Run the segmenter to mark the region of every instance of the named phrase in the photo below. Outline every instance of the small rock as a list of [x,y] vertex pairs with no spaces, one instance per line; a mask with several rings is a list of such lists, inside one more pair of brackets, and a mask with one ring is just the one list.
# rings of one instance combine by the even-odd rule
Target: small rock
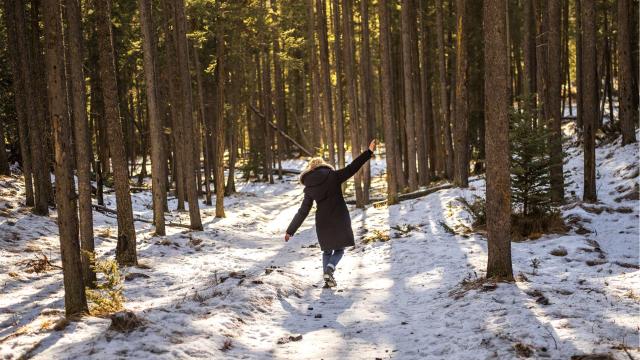
[[481,291],[492,291],[496,289],[497,288],[497,284],[495,283],[484,283],[483,282]]
[[111,315],[111,324],[109,328],[111,330],[128,333],[134,330],[140,326],[145,322],[131,311],[121,311]]
[[127,273],[125,276],[125,281],[130,281],[139,278],[149,278],[150,276],[146,274],[142,273],[132,272],[134,273]]
[[314,317],[317,319],[322,318],[322,314],[316,314]]
[[53,330],[57,331],[61,331],[65,329],[69,324],[70,323],[68,319],[64,318],[62,318],[55,322],[55,323],[53,327]]
[[599,354],[593,354],[579,355],[575,355],[571,356],[570,360],[615,360],[615,356],[614,358],[610,353],[603,353]]
[[541,296],[535,301],[538,303],[544,305],[549,305],[550,303],[547,297],[543,296]]
[[295,335],[291,335],[283,337],[279,339],[278,338],[277,344],[281,344],[279,345],[285,344],[292,341],[298,341],[302,340],[303,337],[302,334],[293,334]]

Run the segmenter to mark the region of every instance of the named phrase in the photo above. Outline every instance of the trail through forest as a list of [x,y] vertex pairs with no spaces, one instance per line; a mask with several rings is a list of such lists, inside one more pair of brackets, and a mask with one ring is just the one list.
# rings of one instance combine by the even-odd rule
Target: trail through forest
[[[226,219],[214,218],[215,207],[202,209],[204,231],[194,232],[170,226],[166,237],[152,237],[150,224],[137,223],[140,268],[125,269],[125,306],[144,320],[142,326],[125,335],[109,329],[110,320],[92,317],[59,326],[63,313],[61,271],[55,267],[31,274],[27,262],[41,252],[54,264],[59,263],[55,218],[36,217],[19,206],[21,182],[16,178],[2,178],[2,229],[5,233],[0,276],[4,295],[0,303],[0,353],[3,358],[29,357],[70,359],[90,355],[95,358],[239,358],[243,359],[298,358],[506,359],[528,354],[540,358],[567,358],[578,353],[611,352],[623,358],[626,350],[638,357],[638,201],[624,198],[625,191],[637,191],[638,169],[634,145],[620,147],[618,142],[598,148],[601,204],[587,205],[575,200],[562,209],[571,230],[562,235],[546,235],[537,240],[513,244],[515,284],[484,284],[474,281],[484,275],[487,242],[482,235],[464,230],[472,227],[473,215],[465,205],[484,193],[484,180],[473,181],[469,189],[448,189],[389,207],[352,209],[351,214],[357,246],[347,252],[336,273],[337,289],[321,288],[321,257],[316,242],[313,211],[296,236],[286,244],[281,236],[301,201],[301,187],[293,175],[274,185],[259,183],[238,183],[238,193],[225,199]],[[107,214],[95,213],[98,258],[114,257],[116,220]],[[131,194],[135,216],[151,218],[150,192]],[[582,163],[581,151],[569,147],[568,171]],[[381,175],[383,161],[376,159],[373,168],[374,177]],[[576,175],[571,175],[570,191],[579,191]],[[299,169],[304,162],[291,160],[286,167]],[[365,244],[363,239],[387,239]],[[107,207],[114,202],[112,193],[107,198]],[[171,222],[182,221],[175,211]]]

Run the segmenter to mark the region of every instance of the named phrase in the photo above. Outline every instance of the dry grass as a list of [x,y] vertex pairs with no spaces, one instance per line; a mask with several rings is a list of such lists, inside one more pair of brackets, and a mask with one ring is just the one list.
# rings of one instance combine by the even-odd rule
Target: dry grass
[[525,241],[539,238],[544,234],[565,234],[569,229],[565,223],[560,213],[553,212],[555,213],[534,216],[512,215],[511,228],[512,226],[512,237],[513,241]]
[[97,231],[96,234],[97,236],[105,238],[111,238],[113,234],[113,229],[110,227],[106,227],[102,229]]
[[225,352],[231,349],[232,349],[233,345],[232,340],[228,338],[226,339],[225,339],[222,346],[219,350]]
[[362,243],[367,244],[380,241],[381,242],[385,242],[390,240],[390,237],[386,231],[375,229],[377,230],[372,230],[369,234],[365,235],[362,239]]
[[39,254],[35,254],[35,259],[29,259],[23,260],[18,262],[17,265],[25,268],[25,272],[30,273],[37,273],[35,274],[43,273],[54,268],[61,269],[61,267],[57,265],[51,263],[47,256],[41,252]]

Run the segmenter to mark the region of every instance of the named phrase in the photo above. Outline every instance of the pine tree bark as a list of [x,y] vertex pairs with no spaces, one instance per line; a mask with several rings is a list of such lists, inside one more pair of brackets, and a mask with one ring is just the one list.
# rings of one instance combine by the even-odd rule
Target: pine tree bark
[[440,97],[440,118],[441,128],[443,129],[442,134],[444,138],[444,165],[447,178],[452,180],[454,171],[454,164],[453,151],[451,141],[450,113],[447,86],[447,76],[445,56],[444,25],[442,4],[442,0],[436,0],[436,22],[437,32],[438,54],[439,83]]
[[56,201],[58,214],[58,222],[65,294],[65,312],[68,317],[88,312],[83,280],[78,233],[78,220],[76,210],[72,162],[70,156],[72,152],[71,135],[66,98],[64,71],[64,58],[60,4],[58,0],[45,0],[43,4],[43,13],[46,50],[45,57],[47,80],[47,89],[55,148]]
[[386,158],[387,200],[389,205],[398,203],[397,192],[398,185],[396,176],[397,172],[396,153],[396,147],[394,146],[396,134],[395,133],[396,125],[395,121],[392,101],[393,97],[392,93],[393,89],[391,61],[390,25],[388,0],[380,0],[378,5],[379,9],[380,37],[379,36],[380,46],[381,72],[382,87],[381,85],[382,99],[383,122],[385,142]]
[[420,64],[419,37],[416,12],[419,8],[414,2],[418,0],[412,0],[409,16],[410,45],[411,57],[413,105],[415,133],[414,133],[416,148],[416,156],[418,180],[418,185],[424,185],[428,182],[427,143],[424,135],[425,131],[425,117],[422,104],[422,93],[423,91]]
[[140,19],[142,34],[143,57],[147,104],[148,118],[149,123],[152,173],[152,186],[153,206],[155,234],[162,237],[166,234],[164,214],[164,198],[166,197],[165,168],[163,161],[162,148],[163,135],[162,122],[158,106],[155,73],[154,44],[154,40],[152,28],[152,15],[151,0],[139,0]]
[[456,44],[456,73],[455,96],[456,119],[454,123],[454,141],[455,155],[454,178],[454,185],[461,187],[468,187],[469,165],[468,124],[469,111],[468,108],[468,88],[469,84],[468,80],[468,66],[467,23],[466,0],[456,0],[456,25],[457,29]]
[[327,143],[330,164],[335,166],[335,148],[334,135],[333,114],[330,67],[327,32],[326,0],[316,0],[318,34],[320,53],[320,64],[322,87],[323,96],[322,101],[324,119],[325,135]]
[[184,132],[183,142],[184,156],[184,172],[185,190],[189,208],[190,222],[190,228],[193,230],[202,230],[203,228],[199,211],[198,194],[196,174],[196,166],[199,167],[199,155],[196,162],[194,140],[195,136],[193,114],[191,80],[189,71],[188,44],[186,34],[186,21],[184,5],[184,0],[174,0],[174,25],[176,49],[177,54],[176,59],[177,70],[180,78],[180,84],[182,100],[182,108],[181,108]]
[[432,177],[435,177],[435,171],[438,167],[437,163],[439,158],[436,154],[437,149],[435,145],[437,137],[435,135],[436,131],[433,110],[431,86],[431,81],[430,42],[427,11],[424,2],[420,0],[421,28],[421,65],[422,109],[425,124],[424,127],[425,151],[427,151],[428,167],[428,172],[426,175],[426,182],[422,185],[428,185]]
[[221,29],[218,29],[216,36],[217,76],[217,85],[216,100],[218,103],[215,130],[215,151],[214,170],[216,173],[215,182],[216,180],[216,217],[221,218],[225,217],[224,204],[224,159],[225,131],[224,127],[225,117],[224,107],[225,101],[224,92],[226,79],[225,60],[225,50],[224,35]]
[[135,228],[133,222],[133,217],[126,157],[124,145],[122,128],[119,113],[117,84],[115,68],[115,60],[112,39],[110,0],[96,0],[97,31],[99,54],[100,77],[102,81],[103,99],[105,110],[105,120],[107,125],[109,150],[111,155],[113,169],[117,208],[118,232],[118,241],[116,251],[116,260],[121,266],[136,265],[137,261]]
[[307,47],[309,62],[309,82],[310,90],[309,94],[310,98],[309,104],[310,108],[310,117],[309,122],[311,126],[312,140],[315,152],[321,151],[322,144],[321,137],[322,129],[321,131],[320,102],[320,76],[318,70],[318,63],[315,36],[315,25],[314,0],[307,0],[307,26]]
[[171,141],[173,151],[172,164],[172,181],[175,182],[175,186],[177,201],[177,210],[181,211],[185,210],[186,185],[185,178],[185,147],[183,121],[183,95],[181,89],[181,79],[179,72],[177,61],[177,39],[175,31],[174,0],[162,0],[163,25],[166,38],[165,46],[166,52],[166,67],[165,71],[167,83],[170,107]]
[[[41,153],[41,156],[44,162],[40,169],[32,167],[33,173],[43,172],[38,178],[33,180],[40,182],[33,185],[39,188],[49,205],[53,205],[55,201],[50,173],[54,161],[53,142],[51,135],[52,131],[50,122],[45,120],[49,117],[48,101],[39,101],[35,103],[35,116],[36,124],[42,137],[38,140],[36,145]],[[41,18],[40,14],[41,0],[31,0],[30,9],[28,13],[31,22],[30,31],[30,42],[32,51],[30,69],[32,73],[34,92],[34,98],[47,99],[45,66],[44,53],[41,43],[41,38],[40,23]],[[36,160],[32,154],[33,166],[37,165]],[[39,201],[36,198],[36,207]],[[41,206],[44,206],[44,199]]]
[[544,119],[546,119],[550,109],[549,105],[546,101],[548,98],[548,81],[549,77],[548,60],[548,14],[545,7],[546,1],[540,0],[533,0],[533,8],[536,24],[536,77],[536,104],[538,113],[536,126],[541,126]]
[[582,32],[582,0],[575,0],[576,16],[576,87],[577,121],[577,126],[578,132],[582,132],[583,128],[583,116],[582,112],[584,107],[583,104],[583,92],[582,57],[583,59],[582,50],[582,41],[583,37]]
[[594,2],[590,1],[584,1],[581,5],[582,39],[582,57],[581,61],[582,69],[582,98],[583,134],[584,156],[584,178],[583,201],[588,202],[597,202],[595,166],[596,168],[595,147],[595,133],[597,125],[598,109],[597,77],[596,72],[597,63],[596,54],[596,15]]
[[193,46],[194,71],[196,74],[196,84],[198,95],[198,106],[199,122],[201,126],[202,136],[202,142],[201,140],[204,164],[205,205],[212,205],[211,196],[211,186],[210,182],[211,174],[211,165],[214,159],[210,159],[209,150],[210,137],[212,136],[212,130],[209,125],[204,98],[205,98],[202,76],[202,69],[197,48]]
[[14,98],[18,135],[21,163],[21,169],[23,174],[25,186],[25,202],[26,206],[34,206],[34,194],[32,178],[32,165],[29,144],[29,138],[27,120],[26,99],[28,98],[24,86],[25,82],[20,71],[20,62],[16,38],[15,27],[15,4],[16,0],[4,0],[4,14],[5,26],[7,33],[7,44],[8,48],[12,74],[12,81],[14,93]]
[[68,22],[68,38],[67,42],[69,50],[70,64],[69,71],[71,92],[75,150],[75,155],[78,183],[78,197],[79,221],[82,267],[82,272],[85,285],[91,287],[95,287],[96,277],[94,269],[94,243],[93,230],[91,172],[90,168],[92,153],[90,142],[86,109],[86,88],[83,67],[83,41],[81,25],[81,12],[79,0],[67,0],[65,14]]
[[624,145],[636,142],[635,131],[635,126],[638,122],[638,111],[634,105],[633,94],[637,89],[634,90],[633,81],[633,68],[631,52],[631,39],[630,32],[632,31],[630,18],[633,13],[628,0],[618,0],[618,23],[617,46],[619,70],[618,72],[619,100],[619,116],[622,134],[622,144]]
[[[362,135],[359,126],[360,121],[358,111],[356,82],[355,63],[355,46],[353,36],[353,26],[352,5],[351,0],[343,0],[342,5],[342,9],[343,15],[342,20],[344,39],[343,51],[344,61],[344,66],[347,88],[347,105],[349,116],[352,158],[355,159],[361,152],[361,147],[360,143]],[[362,187],[362,172],[358,171],[354,177],[354,181],[356,200],[356,207],[362,208],[365,206]]]
[[535,35],[535,30],[533,9],[532,0],[523,0],[523,39],[522,43],[524,68],[523,66],[523,85],[524,103],[528,110],[532,104],[532,95],[536,90],[535,84],[536,74]]
[[487,168],[486,175],[486,209],[488,240],[488,251],[487,278],[513,281],[511,254],[510,224],[511,210],[511,199],[509,161],[509,121],[508,117],[509,109],[509,76],[506,30],[506,16],[505,0],[484,0],[483,17],[492,21],[485,21],[483,31],[484,35],[485,91],[486,96],[485,105],[487,130],[485,139],[486,143]]
[[46,145],[46,137],[43,130],[44,122],[38,118],[40,114],[44,119],[45,113],[39,113],[39,104],[35,99],[40,98],[34,73],[36,55],[27,39],[27,31],[24,6],[23,1],[16,1],[14,5],[13,13],[14,19],[16,47],[18,51],[21,78],[24,82],[24,88],[26,115],[28,135],[29,152],[31,156],[31,168],[33,177],[34,195],[34,205],[33,212],[38,215],[47,215],[51,184],[49,170],[49,160],[45,153]]
[[545,103],[548,104],[547,121],[547,125],[550,130],[550,139],[549,148],[552,162],[550,171],[551,181],[551,196],[553,201],[561,204],[564,200],[564,184],[563,167],[562,144],[562,131],[561,127],[562,123],[561,94],[561,64],[559,60],[561,57],[561,43],[560,39],[561,29],[561,4],[559,0],[552,0],[548,2],[548,29],[547,33],[548,45],[547,65],[548,69],[547,74],[548,91]]
[[[361,29],[361,54],[360,58],[362,105],[361,121],[364,135],[364,140],[361,144],[361,148],[366,147],[368,141],[373,139],[375,132],[375,109],[373,93],[373,74],[371,66],[370,32],[369,9],[369,1],[360,1]],[[370,161],[363,165],[363,199],[365,204],[369,203],[371,182],[371,172]]]
[[407,144],[408,178],[409,191],[415,191],[418,187],[416,150],[416,131],[414,105],[412,52],[411,35],[412,30],[410,13],[414,11],[410,0],[404,0],[401,9],[402,56],[403,81],[404,97],[405,133]]
[[6,151],[5,137],[6,139],[4,124],[0,122],[0,175],[4,175],[9,176],[10,174],[10,168]]
[[333,0],[333,17],[332,21],[334,33],[334,58],[336,78],[336,96],[335,109],[336,131],[336,139],[338,163],[338,167],[343,168],[345,165],[345,150],[344,117],[344,110],[343,106],[344,102],[344,85],[341,50],[344,48],[341,39],[341,27],[342,23],[340,19],[340,9],[339,0]]

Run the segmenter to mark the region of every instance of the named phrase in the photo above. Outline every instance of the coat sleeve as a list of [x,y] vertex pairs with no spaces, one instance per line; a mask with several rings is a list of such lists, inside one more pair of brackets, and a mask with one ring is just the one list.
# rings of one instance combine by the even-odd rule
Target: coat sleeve
[[291,222],[287,229],[286,233],[293,236],[298,229],[304,221],[308,215],[313,204],[313,199],[309,195],[305,194],[303,201],[298,211]]
[[340,183],[347,181],[350,178],[373,156],[373,152],[368,149],[360,155],[344,168],[336,171],[338,179]]

